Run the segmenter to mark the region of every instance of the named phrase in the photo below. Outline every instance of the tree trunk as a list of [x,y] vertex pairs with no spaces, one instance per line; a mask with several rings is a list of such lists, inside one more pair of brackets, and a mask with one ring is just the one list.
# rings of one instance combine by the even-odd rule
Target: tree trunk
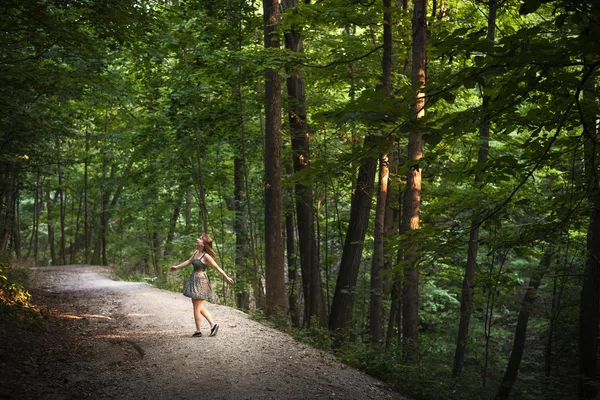
[[[353,191],[351,202],[350,217],[343,249],[329,320],[329,329],[334,332],[340,330],[345,335],[352,317],[354,293],[356,286],[362,251],[364,243],[364,239],[368,226],[377,160],[373,158],[366,158],[360,165],[356,184]],[[364,147],[368,148],[374,144],[376,138],[370,135],[365,138]]]
[[88,264],[90,257],[90,242],[92,237],[89,226],[89,219],[88,196],[88,187],[89,189],[88,180],[89,154],[89,142],[88,129],[86,126],[85,139],[85,148],[86,150],[84,164],[84,231],[84,253],[85,251],[84,260],[85,264]]
[[19,190],[17,184],[15,191],[13,209],[14,210],[13,215],[11,238],[13,250],[17,259],[22,259],[21,248],[21,240],[19,220]]
[[586,69],[585,74],[582,106],[584,121],[583,120],[585,143],[585,166],[587,191],[589,195],[590,217],[587,236],[587,255],[582,287],[579,320],[579,371],[580,379],[578,387],[579,398],[587,399],[594,398],[597,394],[597,355],[598,347],[600,300],[600,241],[600,188],[597,179],[599,173],[600,151],[596,125],[597,113],[592,72]]
[[[278,314],[287,314],[287,300],[285,278],[284,249],[283,245],[281,213],[281,148],[282,144],[281,131],[282,126],[281,117],[281,85],[279,73],[273,69],[267,69],[265,80],[265,157],[264,161],[265,171],[265,267],[266,291],[266,317],[272,317]],[[279,7],[278,0],[263,0],[264,24],[264,42],[265,48],[279,48],[279,40],[275,25],[279,18]]]
[[166,240],[163,254],[166,259],[171,255],[172,249],[172,242],[174,238],[177,226],[177,221],[179,217],[181,210],[181,203],[180,196],[177,196],[173,201],[173,212],[170,219],[169,224],[169,229]]
[[516,380],[523,354],[525,345],[528,322],[531,310],[537,297],[537,292],[544,274],[549,267],[552,260],[550,250],[545,253],[538,270],[533,272],[519,312],[513,345],[506,370],[494,400],[507,400]]
[[56,151],[58,160],[57,167],[58,183],[59,187],[58,188],[57,193],[59,197],[59,210],[60,232],[59,251],[60,265],[66,265],[66,248],[65,225],[66,212],[65,197],[65,192],[63,186],[63,173],[61,163],[61,148],[60,137],[57,135],[55,139],[56,145]]
[[[457,377],[461,374],[467,345],[473,295],[473,283],[477,266],[477,261],[480,221],[474,218],[471,223],[470,234],[467,253],[467,260],[462,287],[460,305],[460,318],[452,374],[453,378]],[[479,145],[477,165],[477,172],[475,178],[475,186],[480,187],[483,182],[483,176],[482,171],[488,159],[489,147],[489,122],[485,117],[480,126],[479,137]],[[495,29],[497,5],[497,0],[489,0],[489,8],[487,40],[491,41],[495,41]],[[482,108],[484,112],[487,110],[490,100],[490,96],[483,96],[483,104]]]
[[3,227],[0,233],[0,251],[6,251],[11,232],[14,212],[15,212],[14,207],[16,172],[16,165],[12,164],[6,177],[5,178],[5,182],[3,182],[5,186],[4,190],[5,194],[5,211],[3,217]]
[[236,286],[237,288],[236,303],[238,308],[245,310],[249,309],[250,292],[248,286],[252,279],[252,275],[250,266],[248,262],[248,239],[246,218],[244,192],[244,160],[240,157],[234,157],[234,189],[235,211],[234,229],[236,237],[236,247],[235,262],[237,274]]
[[[416,365],[419,359],[418,352],[419,280],[419,273],[416,267],[417,257],[415,243],[411,243],[405,254],[405,261],[408,261],[405,271],[405,281],[403,297],[403,347],[406,363]],[[426,70],[427,66],[426,51],[427,26],[426,21],[427,0],[415,0],[412,24],[413,47],[412,52],[412,81],[413,87],[419,87],[414,105],[415,119],[420,119],[424,116],[425,94],[423,88],[426,82]],[[422,132],[411,132],[408,138],[408,160],[410,168],[407,174],[407,181],[403,207],[403,231],[415,230],[420,228],[421,182],[421,170],[418,163],[422,156]]]
[[[289,200],[286,205],[285,223],[286,231],[287,264],[288,268],[288,284],[289,288],[288,301],[289,310],[292,326],[298,327],[300,322],[297,307],[296,283],[297,255],[295,249],[295,236],[293,211],[292,201],[293,193],[288,193]],[[286,171],[288,175],[292,175],[292,170],[291,166],[286,166]],[[291,192],[291,188],[287,189]]]
[[[196,169],[197,173],[195,181],[197,182],[197,193],[199,201],[200,217],[203,228],[203,233],[209,233],[209,218],[207,209],[205,189],[205,185],[201,153],[201,146],[200,139],[197,127],[194,125],[194,130],[196,141],[197,148],[196,149],[196,160],[197,164]],[[192,106],[193,111],[195,114],[195,107]]]
[[[370,318],[370,334],[372,343],[381,345],[383,338],[383,299],[384,287],[381,275],[384,269],[385,260],[384,249],[384,241],[388,193],[388,156],[393,145],[393,136],[387,153],[379,155],[379,180],[375,216],[374,247],[371,268],[371,289],[369,314]],[[392,45],[392,23],[391,0],[383,0],[384,10],[383,18],[384,22],[381,88],[385,91],[386,99],[390,97],[391,91]]]
[[54,230],[53,228],[54,224],[53,217],[54,219],[53,212],[53,201],[50,196],[50,192],[48,189],[47,193],[47,197],[46,201],[47,207],[47,214],[48,220],[47,224],[48,238],[48,244],[50,248],[51,258],[51,265],[56,265],[56,255],[54,239]]
[[34,191],[34,204],[33,208],[32,229],[28,250],[26,257],[28,260],[33,249],[34,259],[34,266],[37,266],[38,252],[38,234],[39,230],[40,202],[40,190],[41,184],[40,179],[40,175],[39,170],[37,173],[35,190]]
[[[309,326],[312,318],[316,317],[320,326],[326,326],[327,318],[322,288],[320,269],[318,261],[317,244],[315,234],[312,182],[295,184],[298,240],[305,306],[304,319],[304,325]],[[288,104],[289,109],[288,114],[290,127],[294,173],[309,168],[310,158],[309,141],[306,116],[304,77],[302,73],[288,70],[287,86]],[[299,27],[292,27],[285,35],[285,47],[293,52],[303,53],[303,46],[301,30]],[[283,0],[284,10],[297,6],[298,0]]]

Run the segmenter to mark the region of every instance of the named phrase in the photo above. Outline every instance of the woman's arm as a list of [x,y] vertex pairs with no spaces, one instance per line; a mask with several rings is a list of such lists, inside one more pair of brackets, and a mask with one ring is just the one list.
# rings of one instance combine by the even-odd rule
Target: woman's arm
[[206,260],[208,264],[209,264],[215,268],[228,282],[228,283],[233,284],[234,280],[227,275],[218,265],[214,260],[209,254],[205,254],[202,260]]
[[192,260],[194,257],[197,251],[195,251],[193,255],[187,260],[177,265],[169,267],[169,271],[172,272],[185,267],[191,264]]

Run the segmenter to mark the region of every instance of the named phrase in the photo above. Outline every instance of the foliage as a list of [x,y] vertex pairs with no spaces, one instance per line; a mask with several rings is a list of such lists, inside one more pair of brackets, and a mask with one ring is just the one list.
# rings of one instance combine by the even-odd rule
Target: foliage
[[31,296],[26,287],[29,281],[29,273],[26,268],[17,266],[10,262],[6,261],[4,256],[0,264],[0,316],[3,320],[7,318],[15,322],[21,327],[31,329],[39,327],[43,319],[43,315],[40,308],[35,306],[30,302]]

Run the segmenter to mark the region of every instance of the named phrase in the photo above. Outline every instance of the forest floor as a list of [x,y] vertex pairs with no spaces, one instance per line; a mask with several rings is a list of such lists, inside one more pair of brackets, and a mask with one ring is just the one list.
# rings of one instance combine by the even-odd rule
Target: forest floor
[[113,280],[105,267],[73,266],[37,268],[34,274],[35,287],[32,291],[32,302],[49,310],[48,316],[42,328],[27,330],[1,320],[0,330],[0,398],[21,399],[190,399],[405,399],[401,395],[390,390],[381,382],[339,362],[330,354],[298,342],[289,335],[250,319],[248,315],[235,309],[215,304],[206,304],[220,328],[216,337],[209,337],[209,324],[203,320],[203,337],[191,337],[194,327],[191,302],[180,294],[154,288],[146,284]]

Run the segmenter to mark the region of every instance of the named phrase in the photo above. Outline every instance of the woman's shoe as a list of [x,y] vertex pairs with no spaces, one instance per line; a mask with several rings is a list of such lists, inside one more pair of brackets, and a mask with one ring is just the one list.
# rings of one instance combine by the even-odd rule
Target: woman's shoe
[[215,323],[211,328],[211,330],[209,336],[216,336],[219,328],[219,325]]
[[[193,332],[192,337],[200,337],[202,336],[202,332],[198,331],[194,333]],[[212,333],[212,330],[211,331]]]

